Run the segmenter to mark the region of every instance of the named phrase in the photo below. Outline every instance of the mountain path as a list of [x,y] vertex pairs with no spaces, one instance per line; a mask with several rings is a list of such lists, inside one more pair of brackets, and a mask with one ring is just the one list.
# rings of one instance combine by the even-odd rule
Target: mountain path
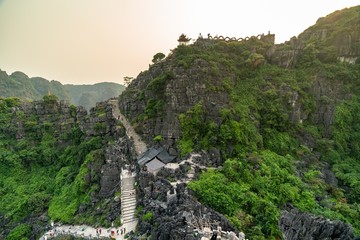
[[121,121],[126,130],[126,134],[133,140],[135,148],[135,151],[137,155],[138,156],[145,152],[147,149],[147,148],[146,144],[142,141],[140,137],[135,131],[131,125],[125,117],[120,111],[118,101],[118,99],[112,99],[109,101],[113,106],[113,114],[115,118]]
[[[39,240],[46,240],[58,236],[65,235],[69,235],[91,239],[97,239],[100,237],[107,237],[111,239],[124,240],[127,232],[135,231],[138,221],[135,216],[136,206],[136,196],[135,181],[136,173],[123,168],[120,175],[121,183],[121,226],[116,228],[114,227],[107,228],[101,227],[96,228],[86,225],[69,225],[51,224],[51,230],[47,231],[44,235],[39,238]],[[133,140],[137,157],[148,149],[145,143],[144,143],[128,121],[120,111],[119,109],[118,98],[114,99],[110,99],[109,102],[112,106],[113,114],[114,118],[120,120],[126,130],[126,134]]]

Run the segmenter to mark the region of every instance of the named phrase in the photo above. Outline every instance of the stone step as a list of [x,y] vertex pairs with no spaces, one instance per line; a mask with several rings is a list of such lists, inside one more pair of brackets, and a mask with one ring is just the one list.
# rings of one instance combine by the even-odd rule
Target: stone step
[[129,193],[125,193],[121,194],[121,199],[126,198],[136,198],[136,196],[135,191],[130,194],[130,191]]
[[124,208],[122,207],[133,205],[137,203],[136,199],[126,199],[128,200],[121,201],[121,207]]
[[136,219],[131,219],[133,220],[126,220],[122,222],[123,224],[130,223],[136,221]]
[[133,219],[135,219],[135,214],[129,214],[122,216],[122,221]]
[[122,191],[123,196],[125,194],[136,192],[137,191],[133,188],[131,189],[127,189]]
[[135,219],[135,215],[134,214],[130,215],[132,214],[127,214],[129,215],[122,216],[122,221],[130,220]]
[[121,207],[121,209],[124,209],[131,206],[136,206],[137,202],[136,201],[133,201],[129,202],[124,202],[126,203],[122,202]]
[[129,190],[131,191],[127,190],[126,191],[122,191],[121,197],[122,195],[122,197],[125,196],[135,196],[136,195],[136,191],[134,189],[133,191]]
[[123,204],[121,207],[121,209],[131,208],[129,207],[133,208],[135,205],[136,207],[136,202],[132,202],[132,203]]
[[121,199],[134,198],[136,199],[136,195],[134,191],[133,194],[127,193],[126,192],[124,196],[124,194],[121,195]]
[[129,206],[122,208],[121,209],[122,214],[124,212],[135,211],[136,207],[136,205],[131,205],[133,206]]
[[137,220],[135,219],[125,219],[127,220],[123,220],[122,224],[123,222],[123,224],[133,222]]
[[128,212],[124,213],[121,215],[123,220],[125,219],[134,218],[135,216],[135,212]]
[[122,218],[125,219],[123,218],[134,217],[135,215],[135,211],[131,212],[127,212],[122,214]]
[[121,202],[126,202],[135,200],[136,202],[136,197],[134,196],[124,196],[126,197],[121,197]]
[[123,197],[121,198],[121,202],[136,201],[136,199],[135,195],[133,196]]
[[132,205],[134,206],[127,206],[126,208],[122,208],[121,211],[122,213],[129,212],[135,212],[136,210],[136,205]]
[[136,212],[136,206],[133,206],[135,207],[125,209],[121,209],[121,212],[122,214],[132,212]]
[[130,202],[136,202],[136,198],[133,197],[129,198],[131,197],[127,198],[121,198],[121,202],[122,204]]
[[136,205],[136,201],[130,201],[126,202],[121,202],[121,208],[123,208]]
[[131,212],[135,212],[136,211],[136,207],[134,206],[135,207],[124,209],[122,209],[122,212],[121,210],[122,214]]
[[122,218],[122,223],[126,222],[127,221],[132,221],[137,219],[132,215],[130,216],[126,216]]
[[123,204],[124,203],[131,202],[135,201],[136,203],[136,198],[134,197],[129,197],[125,198],[121,198],[121,203]]
[[[125,189],[121,192],[124,193],[134,192],[137,191],[133,188],[129,189]],[[122,187],[122,189],[123,189],[123,188]]]

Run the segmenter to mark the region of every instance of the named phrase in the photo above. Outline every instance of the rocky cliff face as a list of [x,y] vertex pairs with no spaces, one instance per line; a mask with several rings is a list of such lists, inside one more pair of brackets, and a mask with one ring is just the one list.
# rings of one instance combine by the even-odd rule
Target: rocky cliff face
[[[20,105],[20,106],[13,109],[14,118],[13,119],[13,124],[18,127],[16,129],[16,135],[18,139],[24,138],[25,130],[23,124],[23,119],[32,117],[37,121],[39,125],[46,125],[46,123],[50,123],[54,130],[56,136],[68,131],[77,124],[79,124],[81,130],[88,136],[116,136],[116,120],[113,118],[111,106],[104,102],[98,103],[96,107],[91,109],[89,115],[83,107],[79,107],[71,106],[68,101],[63,101],[51,100],[47,102],[41,101],[28,102]],[[17,117],[20,111],[24,116]]]
[[203,205],[196,201],[190,191],[184,183],[175,186],[171,185],[169,181],[161,176],[166,173],[166,169],[163,169],[163,173],[159,173],[160,177],[141,171],[139,178],[139,204],[143,207],[139,214],[139,230],[140,234],[145,234],[153,239],[164,240],[170,239],[179,240],[186,239],[191,240],[200,239],[200,235],[196,231],[201,230],[201,226],[208,224],[221,227],[223,231],[234,231],[232,224],[222,215]]
[[[200,59],[195,60],[193,64],[187,69],[177,64],[175,59],[170,59],[164,62],[161,62],[150,67],[148,71],[140,74],[120,97],[119,103],[121,111],[131,120],[135,123],[135,127],[137,131],[143,135],[145,141],[152,143],[154,136],[161,135],[163,139],[162,143],[171,154],[177,154],[177,149],[176,142],[180,136],[180,131],[179,114],[184,113],[196,104],[202,101],[208,113],[208,118],[219,122],[219,110],[229,105],[230,101],[229,96],[223,92],[215,89],[222,88],[221,80],[225,75],[213,76],[211,74],[212,68],[208,62]],[[140,120],[138,116],[144,116],[144,112],[146,117]],[[161,77],[163,82],[156,83]],[[153,103],[159,106],[150,106]],[[151,110],[155,112],[152,116]],[[158,83],[158,86],[153,86]]]
[[348,8],[334,12],[325,17],[320,18],[315,24],[307,29],[297,37],[292,38],[283,44],[276,45],[271,51],[268,58],[274,63],[287,68],[290,67],[295,66],[299,58],[310,45],[314,45],[315,47],[317,56],[322,60],[326,62],[333,61],[337,59],[344,62],[355,64],[360,55],[360,27],[358,17],[359,6],[351,8]]
[[[54,141],[54,145],[49,146],[56,154],[50,159],[40,153],[36,160],[30,155],[18,164],[31,173],[32,166],[36,165],[36,169],[40,169],[44,166],[51,171],[57,171],[67,169],[73,169],[72,176],[67,184],[74,181],[81,164],[85,174],[78,179],[85,185],[75,196],[75,198],[88,191],[89,200],[83,201],[75,211],[73,218],[79,216],[89,218],[99,216],[110,223],[118,220],[121,206],[120,200],[115,193],[120,191],[120,173],[122,168],[131,164],[135,154],[132,142],[125,134],[125,128],[113,117],[111,104],[104,102],[98,103],[96,107],[92,108],[89,113],[82,107],[74,107],[66,101],[58,101],[50,96],[43,101],[25,102],[11,108],[7,114],[10,120],[5,122],[3,117],[0,129],[1,141],[8,135],[7,141],[25,142],[38,145],[48,133]],[[40,211],[31,213],[31,216],[24,216],[14,222],[7,216],[0,214],[0,238],[5,238],[17,224],[31,226],[31,231],[28,235],[29,239],[34,239],[42,233],[50,220],[47,213],[49,200],[60,193],[54,194],[50,191],[46,194],[50,197]],[[64,160],[57,151],[67,152],[71,157],[69,149],[76,149],[81,143],[72,141],[91,141],[95,139],[99,144],[93,149],[78,149],[78,153],[66,160],[65,166],[61,166]],[[91,160],[84,164],[84,155],[93,150]],[[23,154],[35,150],[23,147]],[[17,144],[11,144],[9,148],[18,148]],[[6,165],[6,159],[2,155],[2,159]],[[91,188],[96,188],[96,191],[90,191]],[[37,152],[42,151],[37,148]],[[27,172],[23,174],[31,174]]]
[[[348,101],[358,93],[356,65],[343,64],[338,61],[347,58],[351,64],[357,64],[356,59],[360,54],[358,19],[360,8],[356,7],[349,10],[344,10],[347,21],[334,20],[332,15],[328,18],[320,20],[316,26],[310,28],[300,35],[281,45],[263,45],[256,41],[248,44],[229,42],[219,40],[199,39],[192,45],[177,48],[164,60],[153,65],[134,80],[120,97],[119,102],[120,109],[132,122],[136,130],[150,145],[154,144],[154,137],[160,136],[160,143],[172,154],[180,155],[179,143],[183,135],[179,119],[180,115],[193,110],[196,104],[202,103],[204,112],[200,121],[205,125],[209,122],[213,123],[214,128],[205,133],[214,134],[215,142],[214,152],[216,156],[202,161],[221,164],[227,154],[232,155],[234,149],[239,146],[241,154],[234,156],[242,158],[249,151],[246,144],[255,139],[254,134],[248,141],[240,142],[249,128],[237,130],[235,126],[254,126],[253,130],[261,135],[257,150],[268,147],[276,152],[281,144],[289,145],[282,137],[292,136],[295,143],[301,145],[304,149],[277,151],[280,155],[292,154],[296,155],[296,172],[306,185],[318,184],[326,187],[319,192],[314,193],[315,204],[322,206],[321,200],[330,195],[332,190],[339,188],[337,175],[332,172],[332,163],[323,161],[321,148],[335,148],[332,138],[337,107],[344,101]],[[174,187],[165,180],[167,176],[160,172],[157,177],[141,175],[140,184],[141,203],[144,207],[143,215],[152,212],[154,218],[149,221],[140,220],[141,233],[151,233],[154,238],[164,239],[168,236],[161,229],[182,229],[181,234],[175,230],[168,230],[180,239],[186,236],[185,223],[180,220],[182,216],[187,216],[185,207],[195,211],[188,203],[198,206],[181,186]],[[353,233],[350,227],[340,222],[331,222],[305,214],[290,212],[282,217],[280,226],[286,239],[306,239],[311,236],[315,239],[334,239],[339,238],[350,239]],[[313,166],[318,172],[317,183],[306,180],[304,176],[312,171]],[[267,134],[273,131],[277,133],[268,143]],[[169,211],[180,211],[183,215],[169,216]],[[159,229],[150,228],[150,224],[158,224]],[[218,139],[225,140],[225,148],[219,147],[222,142]],[[163,219],[169,224],[163,224],[155,219]],[[240,137],[231,135],[238,130]],[[228,110],[228,115],[224,117],[224,109]],[[212,218],[222,221],[215,214]],[[349,29],[347,24],[357,27]],[[305,236],[305,229],[311,234]],[[228,119],[234,125],[227,124]],[[196,132],[194,128],[190,130]]]
[[288,211],[283,210],[281,217],[279,221],[280,229],[282,230],[283,236],[285,240],[300,240],[304,239],[315,240],[325,239],[342,240],[350,240],[354,239],[354,234],[352,229],[349,225],[337,220],[331,221],[322,217],[316,216],[306,213],[302,213],[295,209]]

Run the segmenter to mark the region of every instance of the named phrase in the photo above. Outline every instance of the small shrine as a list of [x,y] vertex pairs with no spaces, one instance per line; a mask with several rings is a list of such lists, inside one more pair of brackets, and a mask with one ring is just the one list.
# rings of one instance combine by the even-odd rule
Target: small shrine
[[188,37],[184,34],[182,34],[178,37],[180,38],[177,40],[179,43],[179,45],[187,45],[188,43],[191,39],[192,38],[186,38]]

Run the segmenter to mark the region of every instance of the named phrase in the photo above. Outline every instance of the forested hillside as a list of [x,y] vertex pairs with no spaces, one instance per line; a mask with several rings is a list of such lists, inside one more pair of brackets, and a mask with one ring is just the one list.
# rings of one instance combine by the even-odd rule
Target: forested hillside
[[91,85],[80,85],[66,84],[64,85],[57,81],[49,81],[40,77],[34,77],[30,78],[24,73],[18,71],[9,75],[4,71],[0,71],[0,97],[17,97],[23,100],[40,100],[44,95],[51,94],[57,95],[60,100],[69,100],[73,104],[77,106],[84,106],[88,111],[91,107],[95,107],[96,103],[99,102],[104,101],[112,97],[118,97],[125,88],[125,86],[115,83],[104,82]]
[[134,80],[120,98],[121,109],[133,122],[138,132],[151,143],[156,139],[169,150],[183,156],[195,152],[207,152],[211,156],[206,164],[217,168],[202,173],[199,179],[188,184],[199,201],[226,215],[238,229],[247,233],[250,239],[277,239],[283,236],[279,222],[282,217],[282,210],[294,208],[331,219],[337,219],[351,224],[357,234],[360,230],[360,187],[360,150],[359,146],[360,68],[359,60],[360,32],[360,6],[332,13],[300,35],[281,45],[274,45],[271,34],[259,37],[249,37],[241,41],[207,38],[200,38],[192,45],[180,45],[164,60],[153,65]]
[[[111,109],[105,103],[99,104],[88,115],[82,107],[77,108],[64,102],[59,102],[55,95],[47,95],[42,100],[29,103],[25,103],[16,98],[0,98],[0,239],[18,240],[23,239],[38,239],[49,224],[50,219],[67,223],[86,223],[95,225],[110,226],[111,222],[119,223],[118,212],[118,207],[114,207],[112,202],[105,201],[101,194],[107,193],[100,182],[103,177],[100,172],[102,167],[105,163],[105,149],[109,148],[119,136],[120,131],[116,130],[117,122],[112,118]],[[100,216],[95,219],[93,209],[101,207],[97,212]],[[113,185],[110,190],[115,189],[117,185]],[[113,211],[112,217],[107,216]]]

